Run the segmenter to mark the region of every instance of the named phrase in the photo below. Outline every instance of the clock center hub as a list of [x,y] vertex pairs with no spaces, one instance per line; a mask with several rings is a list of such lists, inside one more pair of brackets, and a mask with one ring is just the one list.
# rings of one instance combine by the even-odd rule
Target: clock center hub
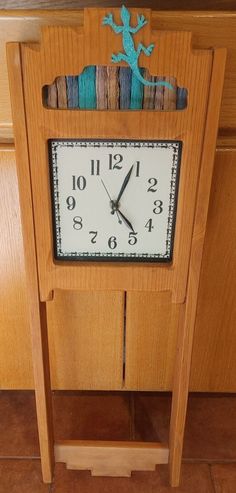
[[112,200],[110,202],[111,210],[112,208],[111,213],[111,214],[115,214],[116,211],[119,211],[119,205],[121,205],[117,202]]

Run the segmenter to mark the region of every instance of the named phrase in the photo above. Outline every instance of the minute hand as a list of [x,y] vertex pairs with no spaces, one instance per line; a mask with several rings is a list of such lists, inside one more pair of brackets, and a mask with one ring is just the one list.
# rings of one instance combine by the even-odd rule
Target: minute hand
[[134,233],[134,231],[133,227],[131,223],[126,217],[120,210],[121,209],[117,209],[118,216],[119,214],[122,218],[124,222],[130,230]]
[[133,166],[132,164],[132,166],[127,174],[121,187],[120,191],[116,200],[116,204],[118,205],[122,195],[123,195],[125,189],[130,179],[134,164]]

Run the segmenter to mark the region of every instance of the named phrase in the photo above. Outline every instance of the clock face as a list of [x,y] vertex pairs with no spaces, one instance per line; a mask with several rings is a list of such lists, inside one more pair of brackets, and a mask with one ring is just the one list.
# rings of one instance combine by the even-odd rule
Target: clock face
[[182,143],[178,141],[154,141],[58,140],[49,140],[49,150],[52,190],[52,200],[54,232],[54,255],[57,260],[75,260],[147,262],[170,262],[172,258],[177,200],[179,171]]

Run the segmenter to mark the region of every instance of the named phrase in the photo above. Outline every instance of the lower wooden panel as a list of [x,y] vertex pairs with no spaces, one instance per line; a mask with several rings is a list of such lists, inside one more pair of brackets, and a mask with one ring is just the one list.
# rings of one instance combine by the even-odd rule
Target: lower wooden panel
[[124,314],[124,294],[120,292],[68,292],[56,291],[54,301],[47,302],[48,323],[52,384],[54,389],[121,389],[123,384],[123,336]]
[[191,382],[191,390],[235,392],[236,386],[236,283],[236,150],[223,149],[217,152],[212,185],[210,202],[199,290],[192,363]]
[[33,381],[31,357],[31,346],[26,303],[25,280],[22,238],[20,216],[18,190],[15,163],[15,155],[11,147],[0,146],[0,220],[1,224],[0,243],[0,358],[0,389],[33,388]]
[[55,443],[55,458],[56,462],[65,462],[68,469],[87,470],[91,470],[92,476],[103,476],[130,477],[132,471],[154,471],[157,464],[164,464],[168,463],[169,450],[167,445],[158,443],[128,442],[78,441],[63,441]]
[[126,372],[125,385],[127,389],[142,390],[168,390],[172,388],[173,369],[177,337],[178,315],[180,306],[171,304],[171,293],[167,292],[159,293],[134,293],[128,292],[127,297],[126,336]]

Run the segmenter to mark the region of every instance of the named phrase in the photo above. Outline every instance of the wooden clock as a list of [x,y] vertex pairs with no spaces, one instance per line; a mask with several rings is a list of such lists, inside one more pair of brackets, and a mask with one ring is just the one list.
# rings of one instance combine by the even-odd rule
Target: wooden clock
[[[20,194],[31,331],[38,422],[43,478],[45,482],[52,482],[54,461],[65,462],[68,468],[90,469],[93,475],[129,476],[132,470],[154,470],[157,464],[169,463],[171,486],[179,483],[191,356],[199,279],[209,197],[226,54],[224,49],[194,50],[191,44],[191,33],[152,30],[152,12],[146,9],[129,11],[124,6],[120,9],[85,9],[83,27],[49,26],[42,28],[41,43],[8,43],[7,52]],[[56,289],[89,291],[152,292],[171,291],[172,303],[180,303],[181,309],[173,388],[169,443],[74,441],[54,442],[47,334],[46,306]],[[67,98],[54,91],[63,81],[67,81]],[[130,390],[125,380],[122,389]]]

